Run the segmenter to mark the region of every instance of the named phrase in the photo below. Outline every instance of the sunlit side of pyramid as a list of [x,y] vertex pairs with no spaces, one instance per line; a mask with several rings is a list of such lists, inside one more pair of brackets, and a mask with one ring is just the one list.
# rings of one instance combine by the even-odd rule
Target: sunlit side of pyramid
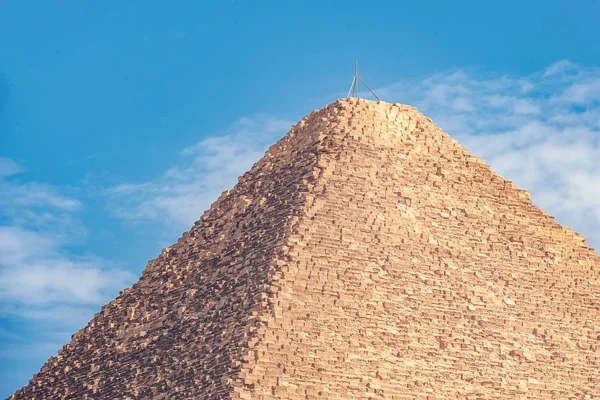
[[561,226],[531,203],[528,194],[499,176],[412,107],[352,99],[338,101],[305,117],[239,180],[234,189],[223,194],[186,235],[148,264],[140,280],[109,304],[54,357],[11,399],[431,399],[480,398],[583,399],[600,397],[600,258],[577,233]]

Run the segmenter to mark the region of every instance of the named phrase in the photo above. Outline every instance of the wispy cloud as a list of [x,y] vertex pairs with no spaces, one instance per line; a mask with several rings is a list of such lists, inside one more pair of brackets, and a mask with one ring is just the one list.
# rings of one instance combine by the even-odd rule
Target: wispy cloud
[[572,72],[578,72],[580,68],[577,64],[574,63],[569,60],[560,60],[550,65],[549,67],[545,69],[542,75],[542,78],[547,78],[552,76],[561,74],[561,75]]
[[109,190],[110,204],[109,208],[119,216],[128,220],[149,220],[160,221],[174,230],[188,229],[223,191],[232,187],[236,182],[238,177],[252,166],[264,153],[269,145],[287,132],[292,125],[291,121],[262,115],[250,118],[244,117],[235,122],[233,126],[219,136],[211,136],[182,150],[180,159],[160,176],[148,182],[124,183]]
[[82,207],[81,202],[60,193],[59,189],[50,185],[33,182],[22,182],[12,177],[26,170],[11,160],[4,158],[0,160],[0,170],[3,176],[0,180],[0,187],[3,194],[0,201],[0,217],[3,222],[0,226],[0,300],[5,304],[50,304],[54,303],[89,304],[97,304],[106,299],[106,293],[117,287],[122,287],[131,278],[127,273],[110,267],[107,262],[99,258],[77,256],[65,250],[65,246],[80,242],[87,232],[79,220],[73,213]]
[[415,105],[445,131],[449,133],[476,155],[481,157],[491,164],[492,168],[521,187],[531,191],[532,200],[564,224],[587,236],[592,246],[600,247],[600,129],[600,69],[584,67],[565,60],[553,64],[544,71],[526,76],[492,76],[475,70],[444,73],[416,81],[401,81],[378,90],[385,99]]
[[0,177],[3,177],[17,174],[25,171],[25,169],[21,166],[12,160],[8,158],[0,156]]
[[4,303],[8,302],[34,304],[65,303],[76,304],[98,304],[107,298],[105,292],[115,287],[123,287],[130,279],[130,275],[122,271],[108,269],[105,262],[97,258],[84,258],[62,253],[60,248],[61,244],[49,234],[40,233],[13,226],[0,226],[0,299]]

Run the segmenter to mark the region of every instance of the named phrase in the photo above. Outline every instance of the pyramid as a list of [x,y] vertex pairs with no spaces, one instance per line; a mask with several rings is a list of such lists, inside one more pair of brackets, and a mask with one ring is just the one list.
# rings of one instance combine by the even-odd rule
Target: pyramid
[[600,398],[600,259],[583,237],[562,226],[532,203],[528,194],[492,171],[486,163],[471,154],[411,106],[344,98],[308,115],[272,146],[232,190],[226,191],[178,242],[149,262],[139,281],[105,306],[11,399],[486,399],[490,398],[575,399]]

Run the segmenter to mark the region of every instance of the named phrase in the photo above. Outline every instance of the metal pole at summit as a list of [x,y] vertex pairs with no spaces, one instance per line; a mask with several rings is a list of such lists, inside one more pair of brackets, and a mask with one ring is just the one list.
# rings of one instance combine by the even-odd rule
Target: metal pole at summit
[[352,96],[358,98],[358,83],[359,81],[363,83],[363,84],[379,102],[380,100],[377,95],[373,92],[363,79],[359,76],[358,71],[358,61],[355,61],[355,74],[353,78],[351,86],[349,91],[347,97],[348,98]]

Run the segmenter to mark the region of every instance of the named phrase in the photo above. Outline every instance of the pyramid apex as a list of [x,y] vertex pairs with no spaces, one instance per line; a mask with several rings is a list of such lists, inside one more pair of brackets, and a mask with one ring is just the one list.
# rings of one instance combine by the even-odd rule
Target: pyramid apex
[[344,105],[342,106],[353,105],[358,106],[362,105],[367,106],[372,106],[386,108],[395,107],[417,111],[418,111],[417,107],[407,104],[398,103],[396,102],[392,103],[386,102],[382,100],[373,100],[361,98],[348,97],[346,98],[339,98],[331,103],[324,107],[333,106]]

